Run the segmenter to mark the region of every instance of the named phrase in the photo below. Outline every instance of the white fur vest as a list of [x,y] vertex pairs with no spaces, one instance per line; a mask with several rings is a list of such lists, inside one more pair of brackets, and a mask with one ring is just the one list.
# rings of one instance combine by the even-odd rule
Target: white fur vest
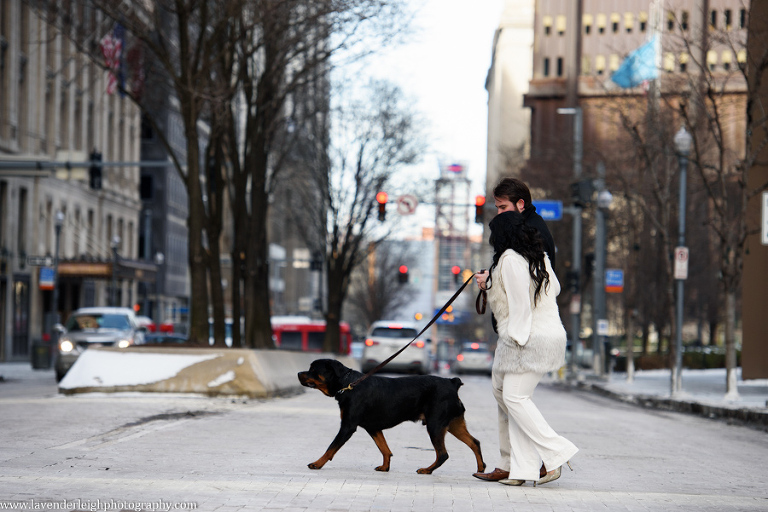
[[[491,287],[488,291],[488,300],[497,322],[498,339],[493,368],[493,372],[510,373],[524,373],[528,372],[545,373],[557,370],[565,364],[565,352],[567,336],[559,315],[556,297],[560,291],[560,285],[548,259],[545,255],[546,268],[549,274],[549,287],[543,287],[537,303],[534,307],[534,282],[529,277],[527,283],[503,283],[502,270],[505,260],[512,258],[507,264],[524,265],[527,274],[528,264],[524,257],[512,250],[506,250],[500,259],[492,274]],[[521,346],[508,335],[509,309],[505,286],[521,286],[528,286],[532,310],[530,335],[527,342]]]

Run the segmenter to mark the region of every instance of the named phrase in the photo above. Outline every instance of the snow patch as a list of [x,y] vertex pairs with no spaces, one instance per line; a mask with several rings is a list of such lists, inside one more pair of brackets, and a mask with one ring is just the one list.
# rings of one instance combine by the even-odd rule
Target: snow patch
[[213,380],[208,383],[208,387],[212,388],[217,387],[231,381],[235,380],[236,376],[234,371],[230,370]]
[[177,375],[181,370],[198,363],[219,357],[219,354],[204,355],[197,355],[133,353],[127,352],[122,353],[93,350],[87,350],[78,359],[59,384],[61,389],[71,389],[85,387],[102,387],[125,386],[149,384],[169,379]]

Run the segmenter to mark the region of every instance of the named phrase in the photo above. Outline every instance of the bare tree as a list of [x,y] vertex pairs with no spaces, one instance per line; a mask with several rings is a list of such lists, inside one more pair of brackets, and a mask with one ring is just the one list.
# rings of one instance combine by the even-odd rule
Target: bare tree
[[[404,101],[400,89],[386,82],[374,81],[369,84],[363,99],[355,99],[352,93],[338,94],[339,104],[332,109],[333,129],[329,153],[317,165],[328,172],[319,172],[301,190],[311,217],[317,220],[311,229],[327,231],[326,246],[321,248],[325,256],[327,283],[326,337],[324,343],[325,350],[331,352],[338,350],[339,326],[343,306],[349,289],[352,272],[366,259],[370,245],[377,246],[388,234],[375,220],[376,203],[375,195],[385,188],[391,177],[401,168],[416,161],[422,145],[420,135],[414,121],[413,108]],[[322,202],[313,201],[319,193]]]
[[365,330],[375,321],[392,317],[398,310],[410,302],[416,295],[417,291],[411,282],[400,282],[399,266],[413,267],[418,257],[404,245],[384,242],[378,245],[370,244],[366,256],[351,276],[347,303],[345,310],[349,312],[350,322]]

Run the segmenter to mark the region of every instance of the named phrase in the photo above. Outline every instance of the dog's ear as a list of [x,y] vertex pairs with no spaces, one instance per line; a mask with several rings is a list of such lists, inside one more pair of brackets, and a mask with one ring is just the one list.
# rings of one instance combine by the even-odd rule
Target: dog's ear
[[340,362],[336,360],[331,360],[331,366],[333,370],[336,377],[340,378],[346,374],[349,369]]

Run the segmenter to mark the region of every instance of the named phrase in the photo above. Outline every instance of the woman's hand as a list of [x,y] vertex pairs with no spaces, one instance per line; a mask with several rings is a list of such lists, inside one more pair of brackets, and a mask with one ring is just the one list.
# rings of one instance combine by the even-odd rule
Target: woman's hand
[[488,270],[484,269],[474,274],[474,276],[479,289],[486,290],[486,282],[489,275]]

